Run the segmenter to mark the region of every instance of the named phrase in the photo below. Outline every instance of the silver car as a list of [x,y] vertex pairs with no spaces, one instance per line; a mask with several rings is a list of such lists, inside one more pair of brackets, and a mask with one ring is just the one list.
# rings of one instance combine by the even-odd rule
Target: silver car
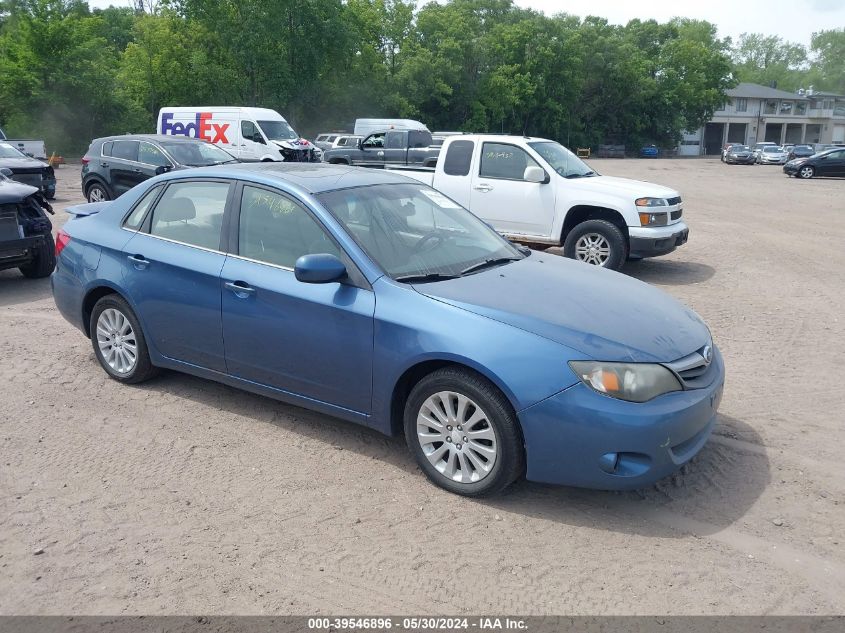
[[761,164],[775,164],[782,165],[787,162],[788,152],[783,147],[777,146],[764,146],[757,155],[756,163]]

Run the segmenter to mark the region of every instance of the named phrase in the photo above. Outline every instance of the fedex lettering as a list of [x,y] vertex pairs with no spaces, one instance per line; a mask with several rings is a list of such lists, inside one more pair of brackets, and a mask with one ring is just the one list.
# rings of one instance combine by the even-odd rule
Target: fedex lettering
[[200,138],[213,143],[229,143],[226,133],[231,124],[225,123],[218,124],[211,121],[213,112],[200,112],[196,113],[194,122],[186,123],[173,121],[174,113],[166,113],[162,114],[161,133],[168,135],[182,135],[196,138]]

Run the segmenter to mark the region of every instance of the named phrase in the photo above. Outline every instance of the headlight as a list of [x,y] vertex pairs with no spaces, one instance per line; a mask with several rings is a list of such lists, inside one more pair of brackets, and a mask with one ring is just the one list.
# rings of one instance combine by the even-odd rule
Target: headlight
[[666,212],[653,213],[651,212],[639,212],[638,214],[642,226],[664,226],[668,224],[668,216]]
[[659,207],[668,206],[667,201],[662,198],[656,198],[644,197],[635,200],[635,205],[639,207]]
[[675,375],[666,367],[656,364],[603,362],[595,361],[570,361],[569,366],[585,384],[599,393],[623,400],[642,403],[669,392],[680,391],[683,387]]

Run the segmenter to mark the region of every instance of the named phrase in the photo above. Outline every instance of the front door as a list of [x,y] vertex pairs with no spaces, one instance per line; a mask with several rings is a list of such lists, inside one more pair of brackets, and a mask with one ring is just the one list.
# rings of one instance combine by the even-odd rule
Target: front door
[[355,162],[360,165],[375,167],[383,167],[385,163],[385,138],[386,134],[382,132],[370,135],[362,142],[360,154]]
[[224,213],[231,184],[227,182],[198,180],[174,182],[168,185],[139,232],[135,234],[124,248],[127,292],[135,305],[146,336],[157,351],[168,358],[220,372],[225,372],[225,365],[222,334],[220,275],[226,256],[222,253],[220,244]]
[[241,120],[240,125],[240,137],[237,148],[238,152],[237,156],[240,160],[248,162],[261,160],[262,156],[268,153],[268,146],[262,134],[255,123],[249,120]]
[[496,142],[483,142],[478,168],[473,173],[470,200],[470,210],[477,216],[489,223],[499,232],[507,235],[549,238],[555,210],[555,188],[547,184],[528,182],[523,179],[526,167],[539,165],[524,149],[511,144]]
[[296,260],[306,253],[329,253],[344,257],[338,246],[312,214],[299,201],[270,189],[245,184],[242,190],[237,242],[238,254],[227,259],[222,272],[223,335],[228,374],[361,413],[369,413],[371,404],[372,356],[375,299],[371,290],[344,283],[310,284],[297,281],[293,271]]

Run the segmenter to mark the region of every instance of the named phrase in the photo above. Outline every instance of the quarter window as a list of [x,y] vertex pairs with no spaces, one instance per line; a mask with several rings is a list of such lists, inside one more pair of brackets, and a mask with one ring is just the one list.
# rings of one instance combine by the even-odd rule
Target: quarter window
[[539,166],[525,151],[518,147],[512,145],[496,143],[483,143],[480,170],[480,177],[499,179],[516,180],[524,180],[525,169],[530,166]]
[[444,173],[448,175],[457,176],[464,176],[468,175],[470,171],[472,155],[474,150],[474,141],[453,141],[449,147],[444,160]]
[[229,183],[192,181],[174,183],[169,185],[153,211],[150,233],[157,236],[212,250],[219,250],[223,216],[230,187]]
[[169,166],[170,162],[161,150],[157,147],[149,143],[143,142],[140,143],[138,160],[143,163],[156,166]]
[[138,141],[114,141],[113,143],[111,155],[114,158],[122,159],[137,162],[138,156],[139,145]]
[[126,219],[124,223],[125,227],[132,230],[139,230],[142,224],[148,210],[160,192],[162,187],[153,187],[138,203]]
[[328,253],[341,257],[338,247],[321,226],[303,206],[287,197],[267,190],[246,185],[243,190],[239,223],[238,251],[241,256],[258,261],[292,269],[297,259],[306,254]]

